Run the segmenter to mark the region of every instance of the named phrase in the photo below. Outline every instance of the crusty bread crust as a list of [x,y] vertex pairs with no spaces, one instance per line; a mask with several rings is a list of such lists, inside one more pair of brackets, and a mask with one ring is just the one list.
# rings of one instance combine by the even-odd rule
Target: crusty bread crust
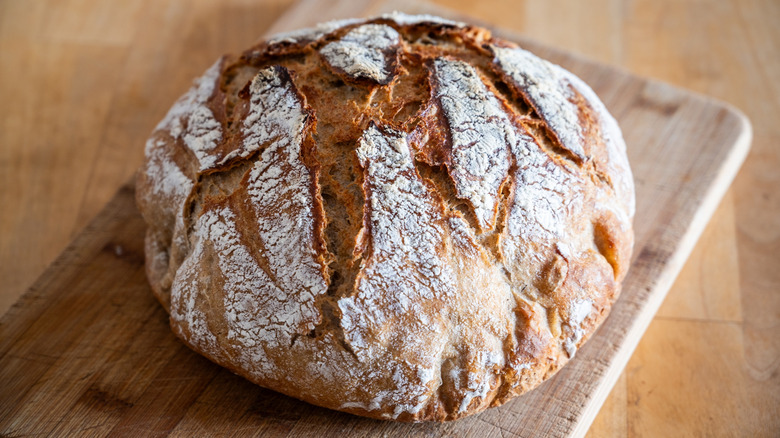
[[171,316],[172,330],[195,351],[258,384],[311,403],[364,416],[403,421],[452,420],[496,406],[539,385],[564,365],[607,316],[628,267],[633,241],[634,190],[620,129],[593,92],[572,74],[478,28],[433,17],[392,14],[371,19],[336,22],[271,38],[239,56],[219,59],[172,108],[147,141],[145,163],[137,178],[137,202],[148,225],[146,241],[147,272],[153,291]]

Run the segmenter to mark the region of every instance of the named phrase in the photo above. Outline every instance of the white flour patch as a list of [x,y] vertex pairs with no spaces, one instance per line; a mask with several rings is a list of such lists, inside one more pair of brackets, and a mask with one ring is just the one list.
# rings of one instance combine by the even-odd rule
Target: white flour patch
[[[345,337],[361,361],[401,355],[418,357],[417,364],[394,364],[396,389],[379,393],[377,402],[397,404],[396,416],[403,412],[416,412],[430,396],[430,386],[438,366],[436,361],[446,341],[439,337],[434,343],[424,334],[432,331],[442,333],[446,330],[446,314],[433,318],[427,306],[448,296],[454,299],[454,278],[450,266],[436,255],[444,238],[440,208],[434,204],[427,187],[416,172],[408,145],[403,133],[387,129],[386,133],[371,125],[364,133],[357,151],[371,195],[367,200],[371,225],[371,253],[367,255],[355,295],[339,300]],[[397,327],[389,331],[383,327]]]
[[400,36],[396,30],[389,26],[378,24],[365,24],[349,31],[340,40],[332,42],[323,47],[320,52],[329,65],[343,71],[349,76],[356,79],[369,79],[381,84],[388,84],[392,79],[392,73],[389,68],[395,61],[397,47],[400,45]]
[[[247,190],[258,219],[255,229],[242,231],[255,233],[264,249],[250,247],[238,228],[236,214],[228,207],[217,207],[202,214],[195,226],[197,238],[196,246],[177,277],[177,283],[190,279],[188,284],[177,284],[175,291],[197,290],[198,285],[190,283],[199,276],[186,271],[202,267],[204,247],[212,246],[224,281],[224,304],[228,328],[227,338],[242,345],[240,361],[258,376],[265,376],[273,368],[265,356],[263,347],[288,347],[295,334],[311,331],[320,317],[313,297],[326,292],[327,286],[314,246],[313,200],[309,189],[312,182],[310,173],[300,160],[300,151],[304,132],[306,115],[303,104],[284,70],[270,68],[258,73],[250,88],[252,107],[250,111],[251,123],[245,125],[246,141],[249,145],[271,142],[250,172]],[[198,317],[184,299],[181,314],[190,316],[197,327]],[[211,335],[199,329],[193,334],[208,340]],[[267,271],[257,261],[264,260]]]
[[222,58],[213,64],[200,78],[196,79],[191,89],[180,98],[169,111],[161,122],[157,125],[156,130],[167,131],[174,139],[182,139],[198,160],[200,172],[215,165],[216,157],[211,153],[222,139],[222,126],[215,118],[212,111],[206,104],[213,93],[219,76],[222,64]]
[[566,238],[568,217],[579,201],[572,197],[575,189],[581,183],[552,161],[529,135],[520,134],[512,152],[516,160],[518,168],[515,173],[515,186],[507,223],[507,229],[510,236],[517,236],[530,241],[551,243]]
[[541,118],[545,120],[564,148],[571,152],[582,160],[586,160],[584,134],[579,121],[580,110],[577,105],[572,102],[574,96],[567,78],[560,73],[561,69],[547,61],[541,59],[531,53],[519,48],[507,48],[492,46],[495,64],[510,77],[514,84],[518,88],[526,95]]
[[293,85],[288,72],[283,66],[272,66],[259,71],[252,80],[249,87],[250,97],[250,108],[242,126],[243,142],[239,148],[226,155],[222,161],[225,162],[238,156],[245,157],[265,146],[271,149],[270,154],[281,148],[297,145],[299,153],[302,140],[304,124],[308,116],[303,109],[302,99]]
[[577,350],[577,346],[585,334],[582,324],[592,311],[592,300],[580,299],[572,303],[569,308],[569,320],[566,325],[571,329],[572,335],[565,338],[562,344],[564,350],[569,358],[573,358]]
[[476,69],[467,63],[438,57],[434,62],[433,78],[436,84],[433,93],[440,104],[448,122],[452,145],[452,162],[449,170],[455,184],[458,197],[469,200],[474,209],[480,228],[484,230],[492,229],[494,225],[500,186],[506,178],[510,164],[509,147],[516,142],[514,128],[501,104],[482,81]]
[[569,309],[570,321],[572,323],[575,325],[580,325],[589,316],[592,311],[593,307],[592,306],[593,304],[591,300],[579,299],[571,304]]
[[149,181],[153,182],[152,187],[152,193],[155,197],[160,196],[168,197],[177,208],[181,208],[185,200],[193,188],[193,181],[185,175],[179,167],[166,153],[166,141],[152,137],[147,140],[145,149],[145,153],[147,160],[145,171]]
[[613,178],[615,192],[623,208],[621,212],[617,212],[620,220],[630,228],[631,220],[635,212],[635,191],[633,178],[626,152],[626,145],[619,127],[616,121],[592,89],[578,77],[562,68],[558,67],[561,76],[566,77],[570,83],[588,102],[597,115],[600,125],[601,137],[604,141],[608,155],[608,166],[612,168],[610,173]]
[[[313,175],[301,160],[301,151],[307,114],[304,110],[303,103],[286,72],[271,67],[257,75],[250,88],[252,105],[250,113],[253,123],[244,125],[247,131],[246,144],[257,144],[276,139],[263,152],[260,159],[251,170],[248,185],[248,192],[258,219],[258,227],[256,231],[262,242],[269,269],[279,287],[290,294],[298,294],[305,301],[313,300],[314,296],[325,293],[327,286],[323,273],[324,268],[317,260],[318,255],[314,243],[314,200],[311,191],[314,182]],[[303,319],[311,321],[319,317],[315,309],[307,309]]]

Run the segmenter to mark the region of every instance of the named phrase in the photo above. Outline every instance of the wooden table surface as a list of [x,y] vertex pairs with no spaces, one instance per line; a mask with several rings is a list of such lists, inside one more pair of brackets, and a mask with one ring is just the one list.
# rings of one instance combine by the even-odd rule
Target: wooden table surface
[[[752,0],[740,1],[612,0],[582,1],[508,0],[492,1],[437,1],[446,7],[591,58],[720,98],[744,110],[754,125],[753,148],[731,191],[726,196],[592,427],[591,436],[780,435],[780,122],[780,2]],[[219,54],[248,47],[292,3],[288,0],[232,1],[137,0],[11,1],[0,1],[0,281],[0,313],[5,311],[139,166],[145,137],[171,104]]]

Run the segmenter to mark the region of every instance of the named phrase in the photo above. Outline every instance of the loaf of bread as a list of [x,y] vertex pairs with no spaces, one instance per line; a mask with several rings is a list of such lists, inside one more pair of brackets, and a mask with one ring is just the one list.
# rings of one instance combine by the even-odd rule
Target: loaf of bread
[[634,188],[620,129],[593,91],[573,74],[479,28],[434,17],[393,14],[362,20],[344,20],[272,37],[236,57],[221,57],[170,110],[146,142],[145,163],[137,177],[137,203],[147,223],[146,264],[151,288],[169,313],[173,332],[193,350],[259,385],[317,405],[369,417],[403,421],[452,420],[502,404],[540,384],[568,361],[608,315],[628,266],[633,243]]

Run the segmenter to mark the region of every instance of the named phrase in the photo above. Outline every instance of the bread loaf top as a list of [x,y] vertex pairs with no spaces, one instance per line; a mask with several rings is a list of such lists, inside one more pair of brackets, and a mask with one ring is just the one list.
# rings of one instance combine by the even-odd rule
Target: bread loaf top
[[146,241],[147,272],[153,291],[171,315],[171,328],[191,348],[259,385],[323,406],[370,417],[404,421],[451,420],[501,404],[539,384],[567,362],[607,315],[627,270],[632,247],[633,183],[620,130],[593,91],[573,74],[479,28],[434,17],[391,14],[364,20],[344,20],[272,37],[236,57],[221,57],[170,110],[146,142],[146,160],[137,178],[137,200],[148,226]]

